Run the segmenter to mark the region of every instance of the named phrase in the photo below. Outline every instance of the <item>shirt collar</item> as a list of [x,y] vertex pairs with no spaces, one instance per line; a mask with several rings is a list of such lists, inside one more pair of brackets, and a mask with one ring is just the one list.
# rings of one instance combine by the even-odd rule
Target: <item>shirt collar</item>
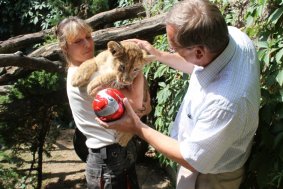
[[202,87],[206,87],[209,83],[213,81],[213,80],[217,75],[229,62],[232,58],[235,52],[236,48],[236,44],[234,40],[230,35],[229,37],[229,42],[227,46],[221,54],[207,66],[206,67],[196,66],[195,66],[194,70],[194,74],[195,74],[197,79],[199,83]]

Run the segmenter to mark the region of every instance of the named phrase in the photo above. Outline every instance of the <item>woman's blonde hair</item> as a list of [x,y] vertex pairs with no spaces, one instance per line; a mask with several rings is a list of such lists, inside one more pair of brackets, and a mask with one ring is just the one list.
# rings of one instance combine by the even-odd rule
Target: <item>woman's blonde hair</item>
[[184,0],[176,3],[166,16],[166,24],[173,26],[176,30],[176,34],[174,39],[180,46],[185,47],[190,47],[196,45],[202,45],[206,47],[213,53],[218,53],[225,48],[229,40],[228,28],[224,18],[217,6],[207,0]]
[[73,41],[74,41],[77,35],[81,32],[91,33],[92,32],[92,28],[83,20],[77,17],[74,17],[73,16],[63,19],[60,23],[59,22],[55,29],[55,35],[56,35],[59,42],[59,45],[63,52],[68,62],[70,61],[68,56],[67,51],[68,42]]

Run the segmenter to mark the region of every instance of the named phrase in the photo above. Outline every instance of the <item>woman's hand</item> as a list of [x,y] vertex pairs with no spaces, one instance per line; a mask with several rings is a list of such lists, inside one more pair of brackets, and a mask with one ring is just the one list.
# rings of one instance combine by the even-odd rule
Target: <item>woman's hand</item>
[[151,110],[150,100],[150,96],[148,91],[145,91],[145,78],[142,72],[140,72],[131,85],[125,88],[121,89],[122,93],[127,97],[129,102],[134,110],[138,115],[140,117],[141,117],[148,114]]

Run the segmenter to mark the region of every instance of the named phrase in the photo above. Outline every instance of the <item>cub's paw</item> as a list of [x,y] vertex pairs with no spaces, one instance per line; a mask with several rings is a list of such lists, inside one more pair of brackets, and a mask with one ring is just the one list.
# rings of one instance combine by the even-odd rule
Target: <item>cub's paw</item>
[[90,77],[86,74],[82,72],[77,72],[73,75],[72,80],[71,82],[72,86],[76,87],[80,87],[84,86],[89,83],[89,81]]
[[103,89],[103,88],[104,87],[100,86],[93,88],[89,86],[91,85],[88,85],[87,90],[87,94],[93,97],[95,97],[95,96],[99,91]]

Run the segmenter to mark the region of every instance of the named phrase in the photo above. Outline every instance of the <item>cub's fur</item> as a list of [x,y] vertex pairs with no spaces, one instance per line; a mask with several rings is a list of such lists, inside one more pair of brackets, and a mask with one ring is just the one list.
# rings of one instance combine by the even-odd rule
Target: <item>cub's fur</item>
[[[72,85],[76,87],[80,87],[87,86],[87,93],[93,97],[97,93],[101,86],[106,87],[110,87],[120,89],[128,85],[131,85],[136,76],[141,72],[145,64],[150,62],[154,60],[156,56],[149,55],[136,44],[132,42],[128,42],[124,41],[119,43],[114,41],[110,41],[107,45],[108,49],[98,54],[97,56],[82,63],[77,70],[72,79]],[[129,133],[124,133],[118,132],[117,140],[120,145],[126,146],[129,140],[131,139],[133,135]],[[144,94],[144,101],[146,102],[148,87],[145,79]],[[137,110],[142,112],[143,110]]]
[[82,63],[75,74],[72,79],[72,85],[76,87],[81,87],[87,85],[87,94],[94,96],[98,91],[97,87],[103,86],[106,87],[111,87],[119,89],[131,84],[140,71],[142,70],[144,65],[154,60],[155,57],[151,55],[147,55],[145,51],[141,49],[138,45],[132,42],[127,42],[125,41],[120,43],[112,41],[107,43],[108,49],[98,54],[97,56]]

